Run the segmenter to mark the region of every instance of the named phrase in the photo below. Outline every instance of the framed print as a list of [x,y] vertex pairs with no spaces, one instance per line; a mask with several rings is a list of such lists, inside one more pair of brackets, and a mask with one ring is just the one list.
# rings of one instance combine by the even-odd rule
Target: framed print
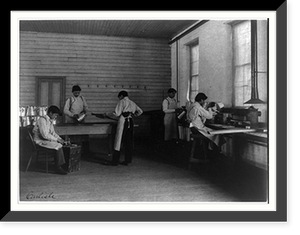
[[[266,9],[249,9],[236,5],[223,10],[210,8],[198,11],[158,11],[40,12],[12,11],[12,48],[12,95],[11,128],[13,136],[11,145],[11,209],[3,214],[2,223],[59,222],[93,222],[97,223],[114,222],[198,222],[287,222],[287,69],[287,25],[288,1],[283,1]],[[24,122],[20,122],[19,107],[37,106],[36,100],[56,102],[63,113],[65,101],[72,93],[71,88],[78,84],[90,110],[85,123],[76,124],[58,123],[54,128],[58,131],[59,124],[68,126],[68,133],[62,133],[81,146],[81,165],[65,176],[43,172],[44,165],[32,162],[28,171],[24,170],[29,160],[20,154],[24,146],[13,141],[20,139]],[[226,143],[221,149],[222,157],[211,157],[208,165],[191,162],[192,133],[189,126],[179,125],[177,141],[166,141],[162,102],[167,97],[170,86],[176,89],[175,98],[179,109],[188,112],[188,105],[197,103],[197,93],[204,92],[210,101],[230,110],[234,107],[235,113],[220,119],[215,119],[211,126],[230,126],[224,135]],[[114,147],[114,132],[107,132],[118,125],[112,121],[103,124],[103,115],[92,114],[113,112],[119,101],[117,95],[120,90],[127,90],[130,96],[143,110],[141,117],[134,117],[133,163],[129,165],[108,166]],[[244,104],[257,93],[263,103]],[[44,77],[53,79],[36,86],[35,82]],[[57,77],[63,79],[62,83],[55,82]],[[52,94],[47,98],[48,90]],[[90,156],[87,149],[93,152]]]

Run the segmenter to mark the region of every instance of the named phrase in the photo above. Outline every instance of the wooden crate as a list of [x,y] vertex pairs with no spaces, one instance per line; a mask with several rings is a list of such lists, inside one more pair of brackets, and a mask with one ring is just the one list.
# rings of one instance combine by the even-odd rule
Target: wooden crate
[[63,167],[65,171],[72,172],[79,171],[81,163],[80,164],[81,154],[81,146],[75,145],[71,144],[73,145],[65,146],[63,146],[63,150],[66,163]]

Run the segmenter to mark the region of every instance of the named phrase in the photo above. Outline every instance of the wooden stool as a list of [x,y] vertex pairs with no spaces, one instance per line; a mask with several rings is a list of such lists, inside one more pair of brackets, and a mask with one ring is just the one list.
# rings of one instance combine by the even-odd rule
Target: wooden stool
[[[192,141],[191,153],[190,154],[189,160],[189,164],[188,167],[190,171],[192,163],[207,163],[208,161],[208,145],[207,138],[200,133],[196,134],[191,134],[190,137]],[[203,158],[200,159],[194,158],[195,151],[197,143],[199,143],[199,146],[202,147],[203,153]]]

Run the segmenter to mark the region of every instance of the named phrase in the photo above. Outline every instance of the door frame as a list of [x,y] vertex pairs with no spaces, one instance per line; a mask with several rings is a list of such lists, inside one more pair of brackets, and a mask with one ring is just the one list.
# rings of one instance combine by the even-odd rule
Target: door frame
[[[40,81],[46,81],[50,82],[55,80],[59,80],[62,82],[61,97],[60,106],[62,106],[58,108],[60,108],[62,113],[63,113],[63,111],[62,109],[64,108],[65,100],[66,81],[66,77],[64,76],[36,76],[35,84],[36,86],[35,104],[37,106],[39,106],[40,87]],[[62,115],[62,118],[64,122],[64,115]]]

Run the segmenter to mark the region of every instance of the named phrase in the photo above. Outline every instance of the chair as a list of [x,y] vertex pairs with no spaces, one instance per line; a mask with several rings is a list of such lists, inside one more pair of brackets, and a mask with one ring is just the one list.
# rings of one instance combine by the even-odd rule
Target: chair
[[[191,168],[192,163],[207,163],[208,161],[208,140],[205,136],[200,133],[192,133],[190,136],[191,141],[192,139],[192,144],[191,151],[189,159],[189,163],[188,167],[190,171]],[[195,158],[195,150],[198,143],[199,148],[200,147],[202,147],[203,158]]]
[[50,158],[54,158],[56,151],[52,149],[48,149],[40,146],[35,143],[33,139],[33,134],[32,129],[33,131],[33,126],[27,126],[27,133],[29,137],[31,144],[32,150],[25,172],[27,172],[31,164],[31,162],[34,155],[36,158],[36,162],[38,162],[38,159],[42,156],[46,157],[45,158],[46,166],[46,173],[48,173],[48,163]]

